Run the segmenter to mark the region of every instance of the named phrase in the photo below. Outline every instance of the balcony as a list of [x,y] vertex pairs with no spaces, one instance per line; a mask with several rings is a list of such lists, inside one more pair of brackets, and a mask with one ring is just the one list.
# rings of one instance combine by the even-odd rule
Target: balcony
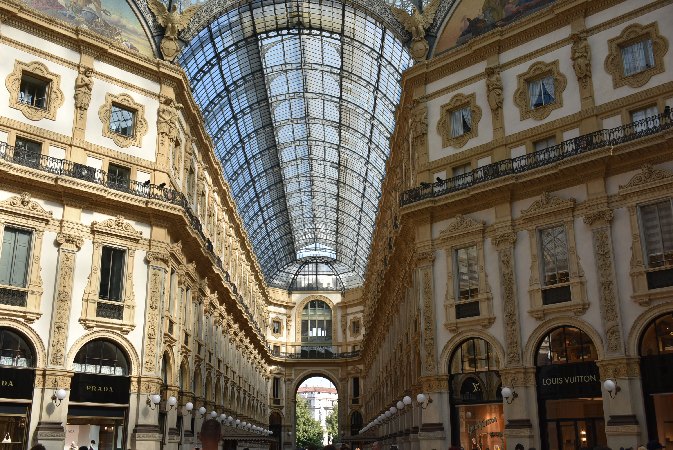
[[328,345],[299,345],[295,346],[286,346],[287,352],[272,352],[272,355],[277,358],[284,359],[299,359],[303,360],[310,359],[343,359],[356,358],[360,356],[360,351],[340,352],[340,348],[338,346]]
[[402,192],[400,198],[400,206],[405,206],[431,198],[441,197],[451,193],[463,190],[485,182],[546,166],[595,150],[617,146],[673,128],[673,113],[667,107],[664,113],[631,123],[610,129],[604,129],[564,141],[551,147],[515,158],[502,160],[476,169],[467,173],[433,183],[421,183],[421,186]]
[[[21,148],[10,146],[5,142],[0,142],[0,160],[59,176],[76,179],[96,184],[107,188],[150,200],[160,201],[181,207],[188,221],[201,240],[202,246],[210,258],[214,266],[219,268],[224,278],[229,284],[238,303],[262,342],[265,342],[264,334],[235,285],[231,284],[228,272],[224,269],[221,257],[215,253],[212,244],[203,231],[203,227],[199,219],[192,209],[189,202],[184,194],[176,190],[165,187],[164,183],[157,185],[129,180],[123,183],[114,177],[109,177],[105,171],[63,159],[58,159],[43,155],[33,154],[29,155]],[[8,292],[2,294],[1,300],[7,304],[21,302],[20,295]],[[106,306],[102,308],[101,314],[116,314],[112,308]]]

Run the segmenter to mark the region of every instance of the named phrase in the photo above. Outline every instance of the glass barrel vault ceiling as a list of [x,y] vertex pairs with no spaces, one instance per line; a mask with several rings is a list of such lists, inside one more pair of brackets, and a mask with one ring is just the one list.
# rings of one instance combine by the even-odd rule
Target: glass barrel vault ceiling
[[399,100],[401,72],[411,65],[411,59],[399,39],[366,12],[336,1],[314,0],[291,2],[253,0],[225,13],[198,33],[183,50],[179,61],[190,79],[193,94],[202,111],[209,132],[266,279],[269,284],[287,289],[296,273],[308,259],[328,262],[346,289],[361,285],[370,247],[386,160],[389,153],[388,142],[394,126],[394,110]]

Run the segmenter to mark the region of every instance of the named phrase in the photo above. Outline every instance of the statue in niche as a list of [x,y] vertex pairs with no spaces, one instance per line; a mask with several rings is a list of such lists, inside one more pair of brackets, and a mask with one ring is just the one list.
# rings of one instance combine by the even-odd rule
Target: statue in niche
[[591,56],[590,47],[586,38],[586,32],[578,32],[572,34],[571,38],[573,43],[571,49],[571,58],[573,62],[573,68],[579,81],[586,87],[589,79],[591,76]]
[[173,3],[170,12],[167,8],[160,0],[148,0],[148,5],[150,9],[154,14],[159,24],[165,28],[164,35],[160,45],[162,53],[165,59],[172,62],[178,54],[180,50],[178,39],[178,35],[189,23],[200,7],[199,5],[190,6],[181,13],[177,9],[177,4]]
[[171,97],[163,97],[158,110],[157,125],[157,130],[160,137],[162,147],[167,141],[174,145],[179,135],[178,129],[179,125],[177,108],[182,108],[182,104],[176,103]]
[[488,96],[488,100],[490,108],[495,115],[499,114],[500,109],[502,108],[504,99],[503,92],[503,88],[499,70],[494,67],[487,67],[486,70],[487,77],[486,81]]
[[84,114],[88,109],[91,99],[91,94],[93,86],[92,73],[93,75],[93,69],[88,67],[79,67],[79,73],[76,79],[74,95],[75,107],[79,114],[81,120],[84,116]]

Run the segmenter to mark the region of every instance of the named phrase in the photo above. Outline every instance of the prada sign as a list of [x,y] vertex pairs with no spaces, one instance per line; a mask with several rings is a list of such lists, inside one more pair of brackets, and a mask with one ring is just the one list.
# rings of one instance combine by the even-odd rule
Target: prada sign
[[35,373],[33,369],[24,369],[18,368],[0,367],[0,398],[15,399],[25,399],[32,400],[33,396]]
[[601,397],[601,384],[597,365],[593,362],[584,362],[582,363],[561,364],[555,365],[541,366],[537,368],[537,390],[539,398],[567,398],[590,397]]
[[71,385],[70,400],[77,402],[105,403],[124,404],[128,404],[130,392],[130,378],[123,376],[100,375],[83,373],[77,373],[72,377]]

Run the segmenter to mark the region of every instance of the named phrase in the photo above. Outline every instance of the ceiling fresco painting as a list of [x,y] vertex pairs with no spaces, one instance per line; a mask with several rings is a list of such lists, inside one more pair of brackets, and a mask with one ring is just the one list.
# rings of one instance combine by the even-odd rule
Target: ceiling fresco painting
[[121,46],[149,57],[154,57],[154,52],[139,19],[126,1],[120,0],[22,0],[24,4],[38,11],[61,20],[71,25],[84,28],[101,35],[116,42]]
[[442,52],[463,44],[473,38],[496,28],[505,26],[554,2],[555,0],[466,0],[457,4],[447,25],[438,39],[435,49],[435,54]]

